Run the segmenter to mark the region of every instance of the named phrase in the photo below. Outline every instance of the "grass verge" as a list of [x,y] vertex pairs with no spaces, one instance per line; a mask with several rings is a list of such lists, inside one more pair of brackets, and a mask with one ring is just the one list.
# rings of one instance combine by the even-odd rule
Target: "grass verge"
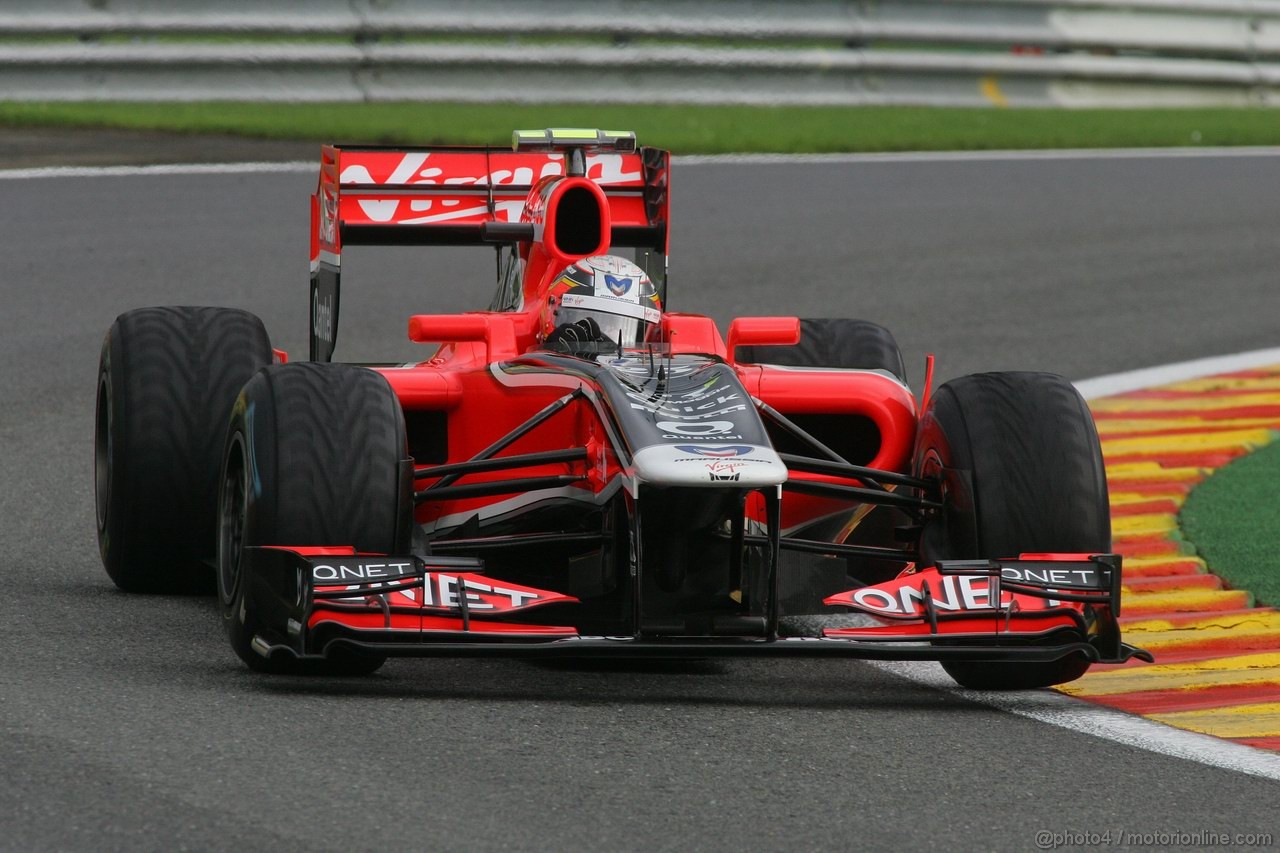
[[1186,537],[1192,542],[1213,571],[1235,587],[1253,592],[1260,604],[1280,605],[1280,490],[1280,440],[1253,453],[1245,455],[1215,473],[1192,491],[1181,513],[1180,524]]
[[103,127],[190,133],[225,133],[268,138],[398,144],[505,144],[513,128],[559,126],[616,127],[635,130],[642,142],[682,153],[771,152],[775,153],[1124,147],[1280,145],[1280,112],[1264,109],[1167,109],[1133,110],[976,109],[905,107],[789,107],[418,103],[260,104],[222,102],[202,103],[34,103],[0,102],[0,126],[56,126]]

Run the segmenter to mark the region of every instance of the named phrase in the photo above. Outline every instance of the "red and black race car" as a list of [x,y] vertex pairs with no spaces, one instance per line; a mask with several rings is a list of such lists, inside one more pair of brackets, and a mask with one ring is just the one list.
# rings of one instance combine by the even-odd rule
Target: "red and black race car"
[[[913,395],[893,335],[870,321],[740,317],[723,334],[708,317],[665,311],[670,157],[621,131],[517,131],[512,149],[324,147],[312,212],[311,361],[286,363],[255,316],[232,309],[175,307],[132,310],[114,321],[103,346],[97,398],[96,493],[100,549],[109,576],[126,591],[164,591],[201,585],[213,567],[230,645],[251,669],[272,672],[368,673],[391,655],[692,657],[778,655],[939,660],[956,681],[975,688],[1029,688],[1074,680],[1092,664],[1150,656],[1120,641],[1121,559],[1110,552],[1108,496],[1098,440],[1088,409],[1069,382],[1048,373],[992,373],[968,376]],[[335,364],[342,247],[352,245],[494,245],[502,260],[490,310],[409,318],[410,340],[441,345],[430,359],[410,365]]]

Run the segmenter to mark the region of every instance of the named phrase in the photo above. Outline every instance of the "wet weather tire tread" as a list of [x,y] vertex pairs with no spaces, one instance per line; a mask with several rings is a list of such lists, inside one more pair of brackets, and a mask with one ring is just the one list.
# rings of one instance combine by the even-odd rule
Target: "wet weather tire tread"
[[277,460],[276,527],[266,544],[355,545],[359,551],[396,552],[398,464],[405,454],[403,415],[385,379],[373,371],[353,367],[300,363],[261,374],[272,387],[276,422]]
[[[917,472],[928,451],[936,453],[946,467],[956,472],[946,514],[926,530],[922,546],[926,564],[940,559],[1003,558],[1029,552],[1102,553],[1111,549],[1109,502],[1100,446],[1089,409],[1073,386],[1060,376],[1042,373],[1012,372],[979,374],[952,380],[939,388],[921,422],[917,444]],[[1078,656],[1049,663],[943,663],[944,669],[963,686],[978,689],[1027,689],[1072,681],[1086,671],[1089,663]]]
[[[404,476],[407,455],[404,420],[398,399],[385,378],[372,370],[333,363],[297,363],[263,369],[247,383],[234,409],[227,445],[230,452],[237,435],[247,449],[253,486],[244,532],[244,545],[353,546],[360,552],[407,553],[413,505]],[[342,651],[327,660],[265,659],[251,649],[254,613],[248,611],[241,622],[245,581],[242,577],[235,589],[220,589],[224,620],[234,652],[252,669],[279,674],[360,675],[376,671],[385,658]]]
[[249,312],[223,308],[189,307],[152,307],[126,312],[115,320],[104,343],[100,382],[108,382],[113,410],[113,466],[106,518],[99,520],[101,554],[109,575],[123,590],[143,592],[185,591],[208,586],[210,576],[203,562],[214,555],[217,489],[226,426],[231,407],[245,380],[273,359],[270,343],[261,321]]

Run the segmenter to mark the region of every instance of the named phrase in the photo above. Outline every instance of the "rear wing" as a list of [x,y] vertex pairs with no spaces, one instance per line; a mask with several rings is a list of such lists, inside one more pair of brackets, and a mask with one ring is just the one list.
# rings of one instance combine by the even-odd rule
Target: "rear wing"
[[[563,152],[522,152],[484,147],[399,148],[323,146],[320,179],[316,195],[316,250],[339,255],[342,245],[466,245],[483,243],[482,226],[485,222],[519,223],[529,192],[539,179],[564,175],[566,158]],[[666,254],[668,151],[648,147],[632,152],[603,152],[586,155],[586,175],[605,191],[615,232],[614,245],[652,248]]]
[[[328,145],[322,148],[319,183],[311,205],[311,359],[328,360],[332,355],[337,323],[341,253],[344,245],[476,245],[514,240],[499,227],[488,228],[486,223],[520,223],[530,191],[542,179],[566,174],[566,152],[459,146],[410,148]],[[586,177],[601,187],[609,204],[612,246],[643,248],[667,255],[669,151],[633,145],[629,151],[600,150],[585,155]]]

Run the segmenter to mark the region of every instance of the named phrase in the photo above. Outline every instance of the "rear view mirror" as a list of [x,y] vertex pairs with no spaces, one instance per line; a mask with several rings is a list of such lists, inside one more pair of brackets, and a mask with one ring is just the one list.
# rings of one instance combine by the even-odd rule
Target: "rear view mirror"
[[742,317],[734,320],[730,323],[726,347],[726,358],[730,363],[735,363],[735,350],[739,346],[796,345],[800,338],[800,320],[796,317]]

